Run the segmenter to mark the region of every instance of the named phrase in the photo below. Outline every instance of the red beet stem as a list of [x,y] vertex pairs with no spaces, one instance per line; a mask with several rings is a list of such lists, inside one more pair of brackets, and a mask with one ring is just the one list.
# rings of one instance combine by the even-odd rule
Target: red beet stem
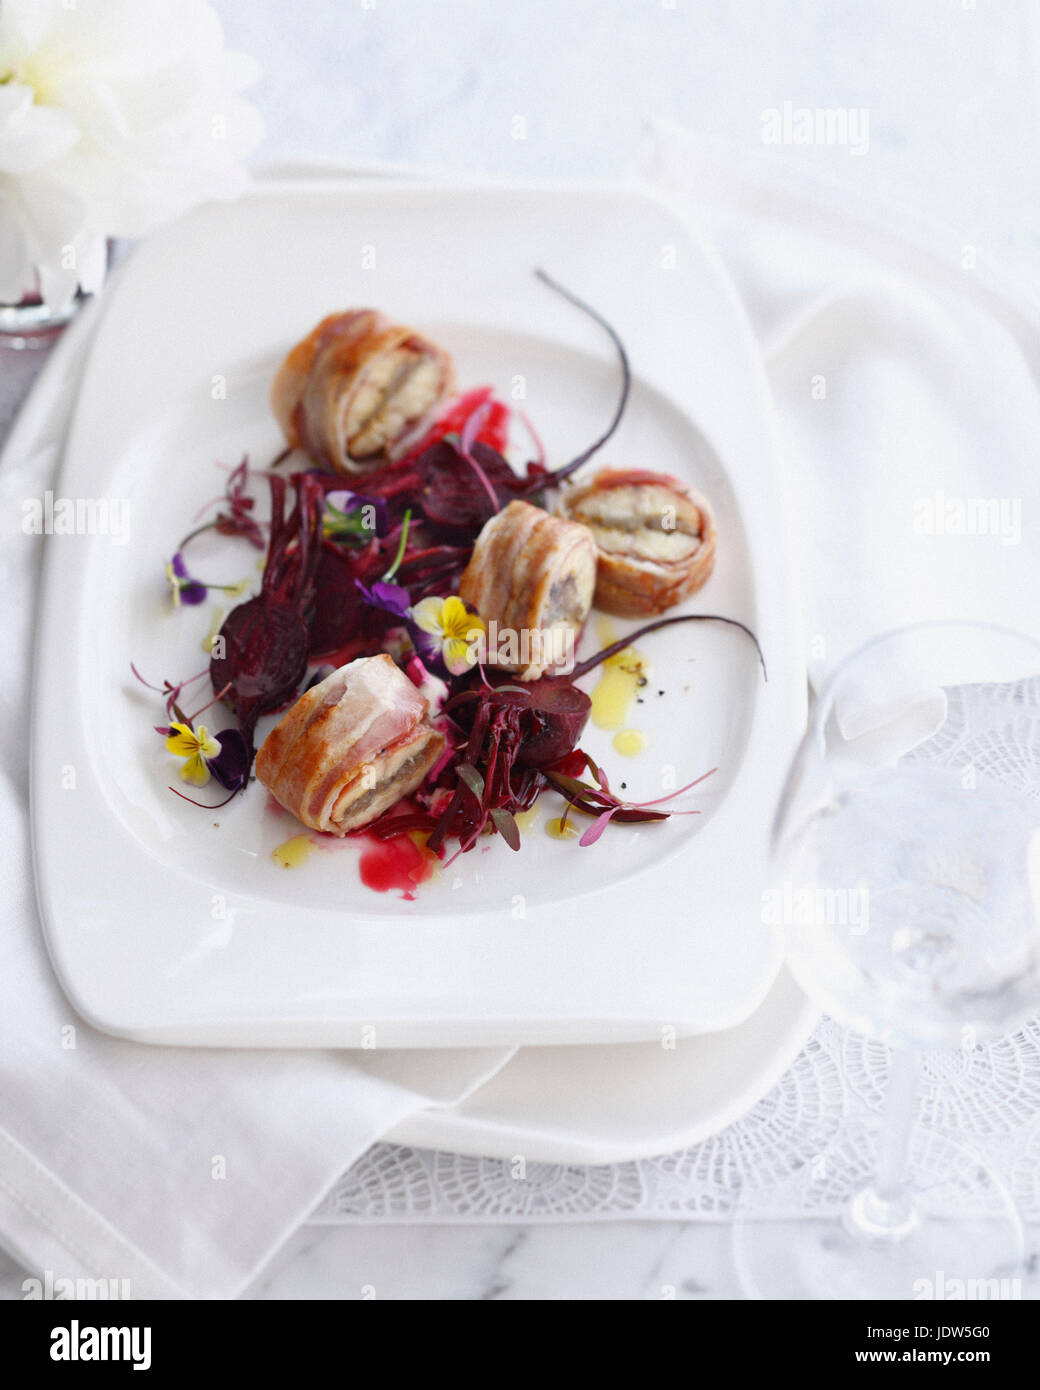
[[569,676],[570,680],[578,679],[599,664],[638,641],[644,635],[667,626],[687,622],[707,621],[718,622],[735,627],[744,632],[754,644],[762,667],[764,680],[768,681],[764,656],[757,638],[750,628],[738,620],[714,614],[689,614],[659,619],[645,625],[611,644],[593,656],[575,665]]
[[538,476],[530,481],[520,495],[528,496],[560,483],[584,464],[612,437],[619,425],[627,404],[631,386],[631,368],[624,344],[613,326],[596,310],[541,269],[536,267],[534,273],[544,283],[592,319],[607,333],[617,350],[622,372],[622,385],[619,400],[613,417],[606,431],[574,459],[560,468]]

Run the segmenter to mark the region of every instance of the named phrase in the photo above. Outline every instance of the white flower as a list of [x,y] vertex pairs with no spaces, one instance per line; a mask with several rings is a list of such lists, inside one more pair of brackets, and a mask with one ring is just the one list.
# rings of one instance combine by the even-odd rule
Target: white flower
[[263,130],[256,110],[236,96],[257,74],[252,61],[225,51],[219,20],[207,0],[1,0],[0,5],[0,302],[16,302],[37,287],[49,306],[64,303],[80,284],[90,291],[103,279],[107,236],[138,236],[208,198],[235,195],[247,180],[240,161],[259,141]]

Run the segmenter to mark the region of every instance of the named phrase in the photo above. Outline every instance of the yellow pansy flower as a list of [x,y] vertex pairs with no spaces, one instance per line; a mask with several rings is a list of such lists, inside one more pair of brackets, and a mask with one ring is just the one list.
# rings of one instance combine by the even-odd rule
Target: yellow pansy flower
[[181,770],[181,776],[183,780],[199,787],[205,786],[210,778],[210,771],[206,760],[217,757],[221,750],[220,742],[201,723],[195,731],[183,723],[172,723],[166,742],[167,751],[186,760]]
[[440,640],[442,657],[450,673],[454,675],[462,674],[476,664],[478,657],[477,643],[487,630],[479,615],[468,612],[461,598],[453,595],[443,600],[433,597],[426,598],[413,606],[411,613],[414,622],[421,630]]

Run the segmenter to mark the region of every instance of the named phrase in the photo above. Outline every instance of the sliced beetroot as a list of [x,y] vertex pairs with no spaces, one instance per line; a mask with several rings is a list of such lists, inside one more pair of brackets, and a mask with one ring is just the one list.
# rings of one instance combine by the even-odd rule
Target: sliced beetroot
[[310,641],[306,618],[313,595],[314,574],[319,558],[323,486],[311,475],[306,473],[295,476],[296,503],[290,517],[285,519],[286,481],[271,474],[272,511],[267,559],[260,594],[233,608],[220,630],[210,665],[210,680],[235,714],[252,758],[253,738],[258,718],[287,704],[295,695],[305,673]]
[[472,552],[471,547],[440,544],[415,549],[407,553],[400,566],[397,578],[410,594],[413,604],[426,596],[441,596],[457,593],[461,575],[468,563]]
[[590,697],[564,678],[544,678],[536,683],[540,688],[537,701],[530,709],[525,739],[517,757],[518,767],[543,768],[557,761],[575,748],[586,725],[591,707]]
[[543,768],[556,762],[576,747],[586,724],[591,706],[590,696],[571,683],[570,677],[544,677],[521,686],[510,686],[487,693],[485,697],[491,705],[518,710],[522,716],[520,723],[521,741],[515,758],[516,766],[522,768]]
[[[378,586],[388,564],[388,555],[396,543],[394,531],[380,542],[375,539],[358,549],[325,541],[316,568],[310,617],[310,654],[313,661],[334,654],[366,655],[380,649],[386,629],[401,625],[403,615],[366,602],[363,591]],[[470,547],[408,545],[395,577],[412,604],[427,596],[443,596],[457,591],[459,579],[471,555]]]
[[[512,849],[520,846],[513,815],[529,807],[548,782],[541,769],[559,760],[573,749],[589,716],[590,698],[564,678],[546,678],[523,685],[511,685],[507,678],[499,678],[499,685],[490,685],[477,674],[468,687],[449,700],[444,710],[466,737],[465,746],[442,775],[440,785],[452,791],[450,803],[439,817],[428,819],[430,849],[439,853],[449,838],[458,840],[461,852],[470,849],[487,829],[502,836]],[[406,823],[398,818],[388,821],[377,833],[394,834],[418,827],[411,818]]]
[[419,498],[424,518],[444,536],[473,541],[487,520],[527,487],[527,481],[516,474],[506,460],[490,446],[477,441],[468,456],[449,440],[443,440],[434,444],[421,455],[415,464],[421,480]]
[[258,717],[281,707],[293,698],[306,670],[309,642],[306,622],[296,610],[285,604],[274,604],[258,596],[233,609],[222,627],[223,655],[211,661],[210,673],[214,689],[228,688],[224,698],[238,719],[242,733],[250,746]]
[[360,640],[377,638],[382,627],[375,610],[365,603],[357,587],[357,580],[367,581],[370,573],[369,551],[375,550],[376,563],[382,566],[378,546],[372,545],[360,552],[348,550],[340,546],[324,544],[316,568],[309,626],[310,636],[310,656],[315,660],[343,649]]

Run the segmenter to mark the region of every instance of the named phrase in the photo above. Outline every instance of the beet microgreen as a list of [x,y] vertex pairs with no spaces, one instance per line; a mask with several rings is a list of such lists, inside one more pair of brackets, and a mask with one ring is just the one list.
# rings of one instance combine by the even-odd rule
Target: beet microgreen
[[253,515],[256,500],[246,492],[251,476],[247,454],[229,474],[223,494],[207,503],[196,514],[196,518],[202,515],[212,506],[226,504],[227,511],[219,513],[215,518],[198,526],[182,539],[179,549],[183,549],[189,541],[209,530],[215,530],[220,534],[244,537],[257,549],[265,549],[266,541],[263,528]]
[[544,770],[549,782],[566,797],[567,805],[560,819],[561,830],[566,828],[569,815],[573,809],[593,818],[593,824],[580,836],[579,846],[586,847],[596,842],[612,820],[628,823],[659,821],[674,815],[700,814],[697,810],[663,811],[653,809],[687,792],[715,773],[714,768],[682,787],[661,797],[644,802],[633,802],[618,797],[611,789],[606,775],[587,754],[582,753],[586,766],[595,779],[594,783],[586,782],[573,775],[551,768]]

